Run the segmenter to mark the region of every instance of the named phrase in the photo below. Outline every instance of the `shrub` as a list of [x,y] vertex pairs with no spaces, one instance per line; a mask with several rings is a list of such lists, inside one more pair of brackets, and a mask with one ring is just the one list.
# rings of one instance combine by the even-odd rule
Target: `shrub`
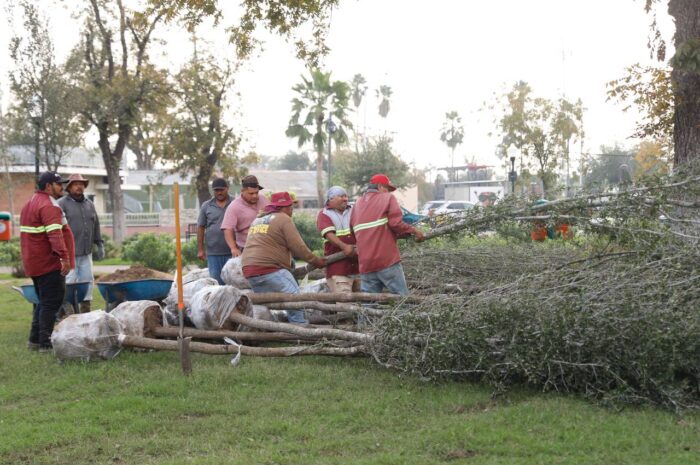
[[25,277],[21,256],[19,238],[14,238],[9,241],[4,241],[0,242],[0,265],[8,266],[11,267],[11,274],[15,277]]
[[183,265],[194,264],[201,268],[206,268],[207,264],[206,260],[200,260],[197,255],[198,254],[197,241],[193,239],[182,244],[182,255]]
[[146,233],[133,236],[129,240],[124,242],[122,256],[125,260],[140,264],[153,269],[166,272],[170,271],[176,266],[175,249],[172,236],[165,234],[160,234]]
[[[110,235],[102,234],[102,239],[104,244],[105,252],[105,259],[112,258],[118,258],[121,254],[121,248],[115,244]],[[97,261],[97,252],[96,247],[93,253],[93,261]]]
[[322,251],[323,245],[323,240],[316,227],[316,219],[310,215],[302,213],[297,213],[292,218],[301,236],[308,247],[313,251]]

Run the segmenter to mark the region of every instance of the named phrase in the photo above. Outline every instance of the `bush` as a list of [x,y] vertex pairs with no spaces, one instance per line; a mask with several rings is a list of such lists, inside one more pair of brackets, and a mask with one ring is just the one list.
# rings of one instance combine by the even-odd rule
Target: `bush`
[[134,263],[138,263],[152,269],[167,272],[172,270],[176,264],[175,249],[172,236],[165,234],[144,233],[144,234],[135,235],[124,242],[122,255],[123,259]]
[[[102,234],[102,239],[104,244],[105,252],[105,259],[114,258],[118,258],[121,254],[121,248],[115,244],[110,235]],[[97,252],[96,247],[93,253],[93,261],[97,261]]]
[[17,277],[25,277],[22,259],[21,258],[19,238],[14,238],[9,241],[4,241],[0,242],[0,265],[11,267],[12,271],[11,272],[12,276]]
[[201,268],[206,268],[207,264],[206,260],[200,260],[197,255],[198,251],[197,243],[196,239],[195,239],[182,243],[182,254],[183,266],[190,264],[194,264]]
[[304,213],[297,213],[292,218],[301,236],[308,247],[313,251],[319,252],[322,251],[323,245],[323,239],[316,227],[316,218]]

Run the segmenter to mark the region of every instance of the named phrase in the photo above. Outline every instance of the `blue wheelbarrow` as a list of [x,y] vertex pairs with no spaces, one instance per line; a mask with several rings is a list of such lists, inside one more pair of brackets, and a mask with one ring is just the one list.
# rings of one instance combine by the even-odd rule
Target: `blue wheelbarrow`
[[[66,290],[63,303],[68,303],[72,305],[75,312],[77,312],[80,304],[85,298],[88,292],[91,282],[76,282],[74,283],[66,283]],[[34,305],[39,305],[39,297],[33,284],[26,284],[18,287],[13,285],[12,288],[23,296],[26,300]]]
[[156,301],[162,301],[167,297],[172,286],[173,280],[159,279],[146,279],[121,282],[96,282],[98,289],[105,301],[108,312],[121,303],[127,301],[149,300]]

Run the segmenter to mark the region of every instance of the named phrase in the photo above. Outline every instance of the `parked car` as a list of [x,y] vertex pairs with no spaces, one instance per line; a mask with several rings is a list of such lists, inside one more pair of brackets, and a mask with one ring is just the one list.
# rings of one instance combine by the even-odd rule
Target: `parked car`
[[426,202],[418,213],[424,216],[430,216],[436,212],[434,211],[447,202],[443,200],[435,200]]
[[468,201],[462,200],[452,200],[450,201],[446,201],[434,211],[434,214],[439,214],[454,213],[467,210],[474,208],[474,204]]

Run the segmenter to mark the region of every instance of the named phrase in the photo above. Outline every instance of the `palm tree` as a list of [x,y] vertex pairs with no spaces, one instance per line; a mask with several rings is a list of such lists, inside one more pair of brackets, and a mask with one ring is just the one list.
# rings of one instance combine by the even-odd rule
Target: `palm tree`
[[[310,80],[302,75],[302,82],[292,88],[297,95],[292,101],[292,116],[285,134],[289,137],[297,139],[299,148],[311,140],[316,151],[317,191],[320,206],[322,206],[324,197],[323,170],[325,146],[328,140],[327,129],[329,119],[333,118],[337,128],[331,135],[332,139],[339,145],[346,143],[348,139],[345,129],[353,127],[348,118],[350,87],[345,81],[331,81],[331,72],[325,73],[315,68],[310,70]],[[329,173],[331,168],[329,163]]]
[[442,126],[440,139],[451,149],[451,165],[452,169],[451,176],[454,177],[454,153],[457,146],[463,142],[464,135],[464,131],[461,118],[456,111],[446,112],[446,119]]
[[382,99],[379,106],[379,113],[382,118],[386,118],[390,110],[390,99],[393,92],[390,86],[386,85],[382,85],[376,92],[377,97]]
[[358,145],[358,137],[357,130],[359,130],[359,106],[360,106],[368,88],[366,84],[366,80],[362,75],[358,73],[353,78],[350,84],[352,91],[352,95],[353,103],[358,119],[355,134],[355,140],[356,152],[359,152]]

